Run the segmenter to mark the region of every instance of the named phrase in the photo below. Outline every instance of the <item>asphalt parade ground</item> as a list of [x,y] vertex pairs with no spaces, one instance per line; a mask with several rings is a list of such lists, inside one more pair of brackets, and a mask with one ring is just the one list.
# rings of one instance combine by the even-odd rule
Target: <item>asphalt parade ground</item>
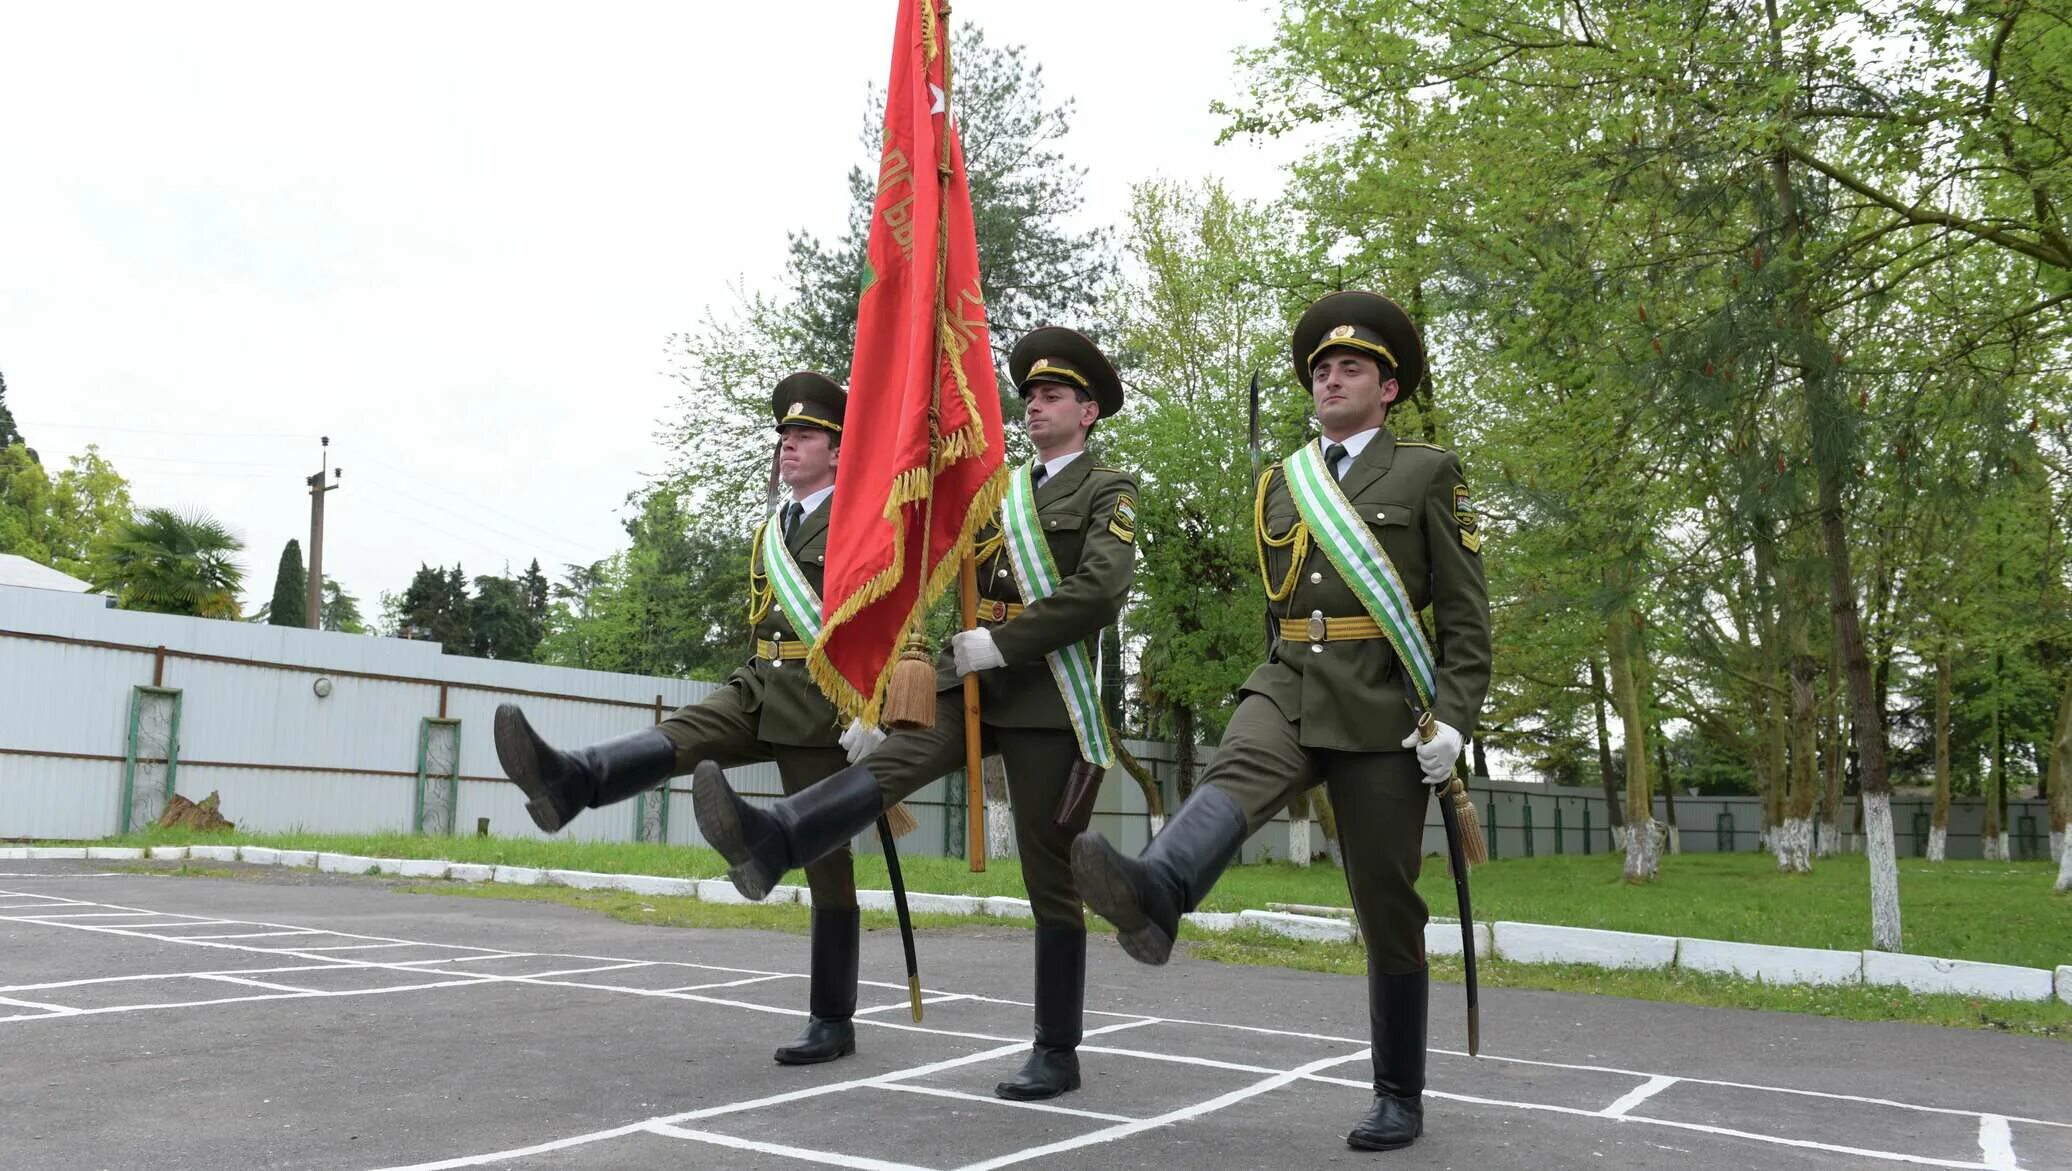
[[1515,990],[1483,993],[1483,1056],[1467,1058],[1459,986],[1435,984],[1425,1139],[1405,1152],[1351,1152],[1342,1137],[1371,1099],[1363,980],[1189,959],[1145,969],[1099,934],[1090,943],[1083,1089],[1046,1104],[997,1100],[991,1085],[1019,1066],[1030,1038],[1030,938],[1024,929],[979,926],[921,936],[924,1021],[911,1021],[896,932],[865,932],[856,1056],[818,1067],[779,1067],[770,1054],[804,1023],[808,942],[802,934],[641,927],[562,905],[403,893],[393,881],[258,869],[231,877],[169,877],[82,861],[0,862],[0,1168],[515,1168],[527,1171],[651,1167],[924,1169],[1345,1166],[1487,1168],[2072,1168],[2072,1046],[2043,1039]]

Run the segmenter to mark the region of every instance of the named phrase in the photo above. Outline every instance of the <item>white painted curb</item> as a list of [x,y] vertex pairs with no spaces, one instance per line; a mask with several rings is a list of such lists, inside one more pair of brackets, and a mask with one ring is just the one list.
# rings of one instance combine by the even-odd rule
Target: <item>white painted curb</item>
[[559,869],[551,869],[545,872],[548,881],[554,884],[575,889],[592,890],[607,890],[614,889],[614,880],[616,876],[602,873]]
[[235,846],[213,845],[194,845],[187,848],[189,859],[228,862],[239,861],[239,849]]
[[1032,906],[1029,900],[1006,896],[992,896],[985,899],[983,913],[987,915],[1003,918],[1030,920],[1034,918]]
[[27,860],[29,856],[28,847],[0,847],[0,860]]
[[84,860],[87,856],[86,847],[40,847],[32,846],[27,848],[26,858],[33,860]]
[[1681,938],[1676,963],[1685,970],[1732,975],[1779,985],[1832,985],[1861,983],[1863,976],[1863,957],[1861,953],[1702,939]]
[[1863,979],[1869,984],[1901,986],[1917,992],[2035,1001],[2049,1000],[2054,994],[2053,972],[2041,969],[1903,954],[1863,951]]
[[726,905],[748,905],[753,902],[738,892],[729,879],[705,879],[696,881],[694,897],[701,901]]
[[2055,971],[2055,979],[2056,993],[2059,999],[2068,1004],[2072,1004],[2072,965],[2059,965]]
[[1240,923],[1240,913],[1220,912],[1192,912],[1183,916],[1183,921],[1202,930],[1214,932],[1222,932],[1235,929]]
[[1678,940],[1674,937],[1526,923],[1499,922],[1492,925],[1493,950],[1500,959],[1529,963],[1570,963],[1621,969],[1667,968],[1675,963]]
[[135,847],[87,847],[86,854],[89,859],[108,860],[141,860],[145,855],[144,849]]
[[354,875],[365,875],[376,868],[377,860],[372,857],[331,853],[319,853],[316,858],[316,867],[320,872],[338,873]]
[[1357,936],[1351,922],[1334,917],[1313,916],[1271,911],[1244,910],[1237,913],[1238,926],[1259,928],[1284,937],[1323,942],[1348,942]]
[[188,856],[189,848],[185,846],[151,846],[149,850],[149,857],[154,860],[185,860]]
[[668,877],[621,874],[613,876],[613,888],[635,894],[649,896],[667,896],[697,898],[699,880]]
[[[1427,955],[1459,956],[1463,954],[1460,927],[1458,921],[1429,921],[1424,929],[1425,949]],[[1485,923],[1475,923],[1472,927],[1475,951],[1478,958],[1487,958],[1491,952],[1491,939],[1490,926]]]
[[380,872],[386,875],[414,878],[444,879],[451,865],[443,860],[429,859],[381,859],[376,861]]
[[508,884],[529,886],[542,884],[546,873],[542,869],[499,865],[494,867],[491,881]]
[[[495,868],[486,864],[455,863],[449,866],[448,879],[466,882],[488,882],[494,880]],[[287,864],[284,858],[283,865]]]
[[282,851],[272,848],[249,846],[240,846],[238,850],[238,857],[240,861],[250,864],[261,865],[279,865]]
[[[309,851],[283,849],[278,852],[276,864],[283,867],[293,868],[314,867],[317,863],[318,853]],[[154,849],[154,857],[158,855]]]

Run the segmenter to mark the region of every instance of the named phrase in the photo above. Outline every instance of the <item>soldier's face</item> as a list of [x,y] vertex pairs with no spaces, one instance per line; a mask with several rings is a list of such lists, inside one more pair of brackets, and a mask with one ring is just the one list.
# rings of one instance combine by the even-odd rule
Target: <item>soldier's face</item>
[[1069,446],[1081,439],[1098,418],[1099,406],[1091,401],[1082,402],[1071,388],[1053,383],[1036,383],[1026,401],[1025,423],[1028,435],[1039,452]]
[[814,427],[792,426],[784,428],[780,436],[779,476],[795,495],[808,494],[833,483],[839,454],[829,432]]
[[1312,395],[1316,413],[1327,435],[1338,438],[1381,426],[1385,419],[1387,405],[1395,400],[1401,388],[1394,377],[1383,378],[1378,361],[1356,351],[1334,348],[1321,356],[1312,370]]

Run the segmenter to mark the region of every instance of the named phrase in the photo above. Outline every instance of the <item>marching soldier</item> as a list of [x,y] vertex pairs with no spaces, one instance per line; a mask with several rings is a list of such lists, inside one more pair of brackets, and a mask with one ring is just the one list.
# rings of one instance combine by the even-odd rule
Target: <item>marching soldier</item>
[[938,707],[932,730],[895,732],[869,759],[765,810],[749,806],[732,793],[716,768],[700,767],[693,785],[700,831],[732,864],[731,876],[743,894],[760,899],[789,867],[808,864],[870,824],[880,811],[963,763],[964,723],[961,676],[978,674],[984,739],[1004,757],[1023,876],[1035,917],[1034,1046],[1019,1074],[995,1086],[1001,1097],[1023,1100],[1052,1098],[1081,1085],[1076,1049],[1081,1039],[1085,973],[1085,924],[1069,861],[1070,842],[1089,823],[1097,779],[1115,758],[1100,706],[1100,631],[1117,620],[1134,568],[1135,483],[1127,473],[1096,465],[1083,449],[1089,431],[1122,407],[1122,386],[1108,360],[1090,340],[1070,329],[1046,326],[1023,336],[1010,354],[1010,374],[1027,404],[1026,427],[1038,455],[1015,473],[994,524],[978,533],[979,627],[957,634],[938,668]]
[[[1415,890],[1430,787],[1446,782],[1485,697],[1490,671],[1489,619],[1478,532],[1460,466],[1446,450],[1398,439],[1385,426],[1389,405],[1421,385],[1426,359],[1418,331],[1395,302],[1369,293],[1341,292],[1319,299],[1302,316],[1292,336],[1295,370],[1309,389],[1323,434],[1262,475],[1255,496],[1255,525],[1264,585],[1279,637],[1267,660],[1251,675],[1203,783],[1137,859],[1125,858],[1097,833],[1083,833],[1073,844],[1073,871],[1089,906],[1116,925],[1123,949],[1146,964],[1166,963],[1182,915],[1195,908],[1250,835],[1311,786],[1324,783],[1336,813],[1350,891],[1367,951],[1375,1104],[1347,1137],[1351,1147],[1376,1150],[1407,1146],[1422,1132],[1428,978],[1422,941],[1427,909]],[[1429,640],[1416,615],[1429,605],[1436,630]]]
[[[528,796],[528,811],[541,830],[554,834],[583,811],[628,799],[710,760],[723,767],[774,760],[786,793],[793,793],[870,752],[883,734],[853,722],[845,732],[832,705],[812,682],[803,664],[821,619],[819,595],[847,393],[823,375],[803,371],[783,379],[773,392],[772,409],[779,438],[778,471],[793,499],[757,529],[750,561],[749,604],[755,656],[702,701],[679,708],[655,728],[572,751],[557,750],[534,732],[516,704],[498,706],[494,739],[504,771]],[[780,1064],[815,1064],[854,1053],[860,921],[847,839],[805,868],[812,895],[809,1021],[798,1039],[775,1051]]]

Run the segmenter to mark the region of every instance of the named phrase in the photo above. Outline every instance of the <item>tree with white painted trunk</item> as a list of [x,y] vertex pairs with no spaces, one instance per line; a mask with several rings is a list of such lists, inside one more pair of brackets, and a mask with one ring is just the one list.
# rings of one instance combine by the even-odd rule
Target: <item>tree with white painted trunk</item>
[[2068,675],[2059,709],[2049,760],[2047,776],[2052,799],[2051,814],[2051,843],[2059,861],[2059,870],[2054,889],[2061,894],[2072,892],[2072,835],[2067,832],[2068,817],[2072,817],[2072,764],[2072,675]]
[[987,855],[989,859],[1001,859],[1007,857],[1013,844],[1014,831],[1004,758],[996,753],[982,758],[982,783],[986,821]]
[[1628,827],[1623,875],[1627,883],[1651,882],[1659,872],[1663,834],[1653,816],[1653,800],[1648,739],[1650,723],[1646,693],[1648,674],[1641,616],[1633,601],[1630,559],[1605,568],[1606,585],[1616,600],[1606,622],[1607,657],[1615,707],[1621,720],[1626,768],[1626,819]]

